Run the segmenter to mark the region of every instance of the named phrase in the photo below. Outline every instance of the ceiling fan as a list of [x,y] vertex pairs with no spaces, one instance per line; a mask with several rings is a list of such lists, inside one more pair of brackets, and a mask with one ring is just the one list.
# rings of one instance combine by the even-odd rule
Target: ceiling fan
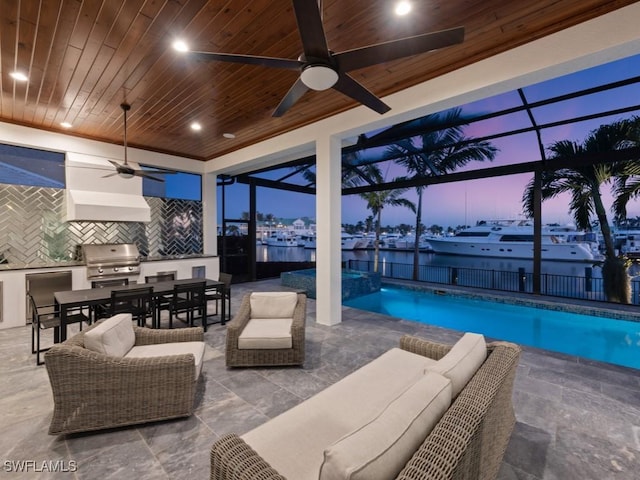
[[123,178],[131,178],[135,176],[147,178],[159,182],[164,182],[164,179],[156,177],[156,175],[174,174],[177,172],[170,170],[157,167],[153,167],[146,169],[138,169],[134,168],[128,163],[127,150],[127,113],[131,107],[128,103],[122,103],[121,106],[124,116],[124,162],[120,163],[114,160],[109,159],[108,161],[115,167],[116,171],[102,177],[104,178],[118,175]]
[[336,53],[332,52],[328,47],[322,20],[321,7],[318,0],[293,0],[295,15],[303,46],[303,52],[297,60],[259,56],[193,51],[193,55],[204,59],[288,69],[300,70],[300,76],[282,100],[273,113],[273,117],[279,117],[285,114],[309,89],[318,90],[334,89],[379,113],[383,114],[390,110],[389,106],[346,73],[350,71],[460,43],[464,40],[464,27],[460,27],[413,36]]

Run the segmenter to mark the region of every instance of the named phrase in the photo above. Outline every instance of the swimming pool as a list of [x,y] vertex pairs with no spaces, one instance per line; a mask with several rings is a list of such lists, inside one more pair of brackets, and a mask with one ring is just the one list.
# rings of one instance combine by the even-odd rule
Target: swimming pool
[[427,291],[420,291],[386,286],[377,293],[362,296],[343,302],[346,306],[457,330],[481,333],[489,337],[634,368],[640,369],[640,322],[613,319],[589,315],[509,304],[452,295],[441,295]]

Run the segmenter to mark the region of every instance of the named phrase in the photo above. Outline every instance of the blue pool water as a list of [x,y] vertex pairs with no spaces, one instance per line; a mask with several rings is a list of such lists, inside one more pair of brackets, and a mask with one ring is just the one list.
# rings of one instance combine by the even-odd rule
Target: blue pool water
[[612,319],[602,317],[473,299],[450,295],[439,295],[434,293],[397,288],[383,288],[379,292],[358,297],[344,302],[346,306],[457,330],[481,333],[489,337],[634,368],[640,369],[640,322]]

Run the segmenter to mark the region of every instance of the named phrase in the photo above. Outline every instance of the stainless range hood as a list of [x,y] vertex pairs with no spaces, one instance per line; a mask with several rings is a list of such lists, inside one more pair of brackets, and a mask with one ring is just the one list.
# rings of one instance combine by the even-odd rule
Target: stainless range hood
[[150,222],[150,208],[142,194],[142,181],[141,177],[124,178],[119,175],[110,175],[116,172],[113,165],[105,158],[67,152],[65,165],[66,179],[66,221],[85,221]]

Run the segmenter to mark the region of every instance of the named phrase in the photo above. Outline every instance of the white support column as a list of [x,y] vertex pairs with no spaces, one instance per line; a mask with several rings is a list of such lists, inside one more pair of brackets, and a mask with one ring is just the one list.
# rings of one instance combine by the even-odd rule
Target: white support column
[[316,140],[316,217],[317,225],[316,266],[316,322],[325,325],[334,325],[341,322],[341,193],[341,143],[339,137],[327,136]]
[[203,212],[203,253],[209,255],[217,255],[217,225],[218,221],[217,216],[217,175],[210,173],[205,173],[202,177],[202,190]]

